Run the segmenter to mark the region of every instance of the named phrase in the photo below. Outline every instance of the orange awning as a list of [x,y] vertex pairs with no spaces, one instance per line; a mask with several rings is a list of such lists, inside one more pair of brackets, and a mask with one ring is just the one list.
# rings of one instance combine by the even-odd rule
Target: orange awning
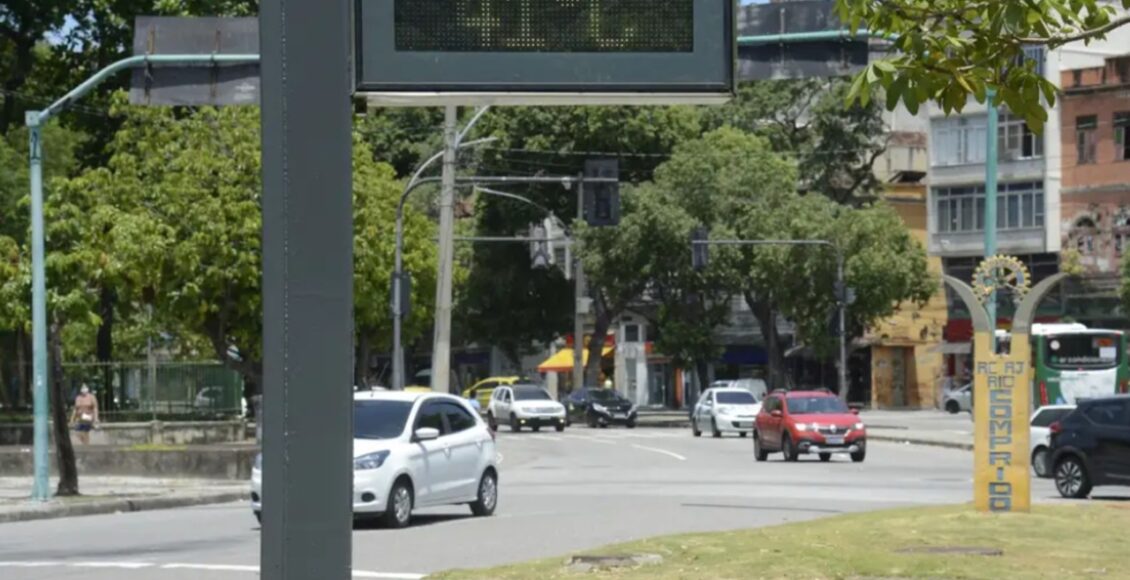
[[[563,348],[540,364],[537,369],[539,373],[544,373],[567,372],[572,371],[574,364],[574,352],[572,348]],[[602,350],[602,357],[607,357],[614,351],[614,347],[606,346]],[[582,352],[582,365],[587,364],[588,351],[587,349]]]

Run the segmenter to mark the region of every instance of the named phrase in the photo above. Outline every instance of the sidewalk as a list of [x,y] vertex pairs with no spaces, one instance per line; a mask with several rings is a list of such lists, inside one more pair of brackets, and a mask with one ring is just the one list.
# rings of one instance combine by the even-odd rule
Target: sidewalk
[[[869,440],[934,446],[969,450],[973,449],[973,423],[969,413],[950,414],[935,410],[915,411],[864,411],[859,415],[867,427]],[[642,410],[639,416],[638,425],[643,428],[673,428],[690,429],[688,411],[653,410]]]
[[[249,484],[244,481],[223,481],[132,477],[80,476],[79,485],[81,496],[72,498],[54,498],[43,504],[33,504],[29,499],[32,482],[31,477],[0,477],[0,523],[78,516],[163,509],[246,500],[249,495]],[[50,488],[52,495],[57,484],[57,478],[52,477]]]

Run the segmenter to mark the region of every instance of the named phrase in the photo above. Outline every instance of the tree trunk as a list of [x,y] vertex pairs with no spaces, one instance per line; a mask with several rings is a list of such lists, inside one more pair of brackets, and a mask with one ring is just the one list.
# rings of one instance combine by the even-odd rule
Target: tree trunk
[[[585,386],[592,387],[600,387],[599,376],[601,368],[603,347],[608,329],[611,324],[611,313],[605,311],[602,306],[597,306],[597,315],[595,319],[593,331],[588,347],[588,359],[585,370]],[[594,300],[594,305],[598,304],[599,300]]]
[[776,324],[777,313],[772,301],[761,301],[755,300],[753,294],[745,291],[744,297],[752,313],[758,321],[761,332],[766,344],[767,360],[767,380],[770,390],[786,388],[785,363],[780,338]]
[[64,386],[61,337],[62,325],[56,320],[50,327],[50,353],[52,368],[50,387],[50,400],[59,476],[59,480],[56,495],[62,497],[79,495],[79,490],[76,457],[70,435],[67,411],[68,401]]
[[96,359],[101,363],[103,400],[104,410],[112,410],[117,407],[114,394],[113,370],[110,364],[113,358],[113,339],[114,309],[116,301],[116,292],[110,287],[103,285],[100,290],[100,296],[99,315],[102,320],[97,332],[96,343]]
[[361,330],[358,337],[355,361],[354,378],[354,382],[357,387],[361,389],[367,389],[369,385],[369,367],[368,363],[371,355],[371,342],[368,336],[368,332]]
[[695,362],[695,372],[697,380],[697,387],[693,397],[687,396],[687,405],[692,408],[697,402],[698,397],[704,389],[704,387],[708,388],[709,384],[709,362],[705,359],[700,359]]

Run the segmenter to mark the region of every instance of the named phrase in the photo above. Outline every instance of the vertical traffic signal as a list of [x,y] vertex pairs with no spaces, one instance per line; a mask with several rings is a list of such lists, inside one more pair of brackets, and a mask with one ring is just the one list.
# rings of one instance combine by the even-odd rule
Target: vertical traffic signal
[[584,213],[586,224],[596,227],[614,226],[619,225],[621,211],[619,182],[601,182],[589,181],[594,178],[611,179],[619,180],[619,162],[617,159],[587,160],[584,169]]

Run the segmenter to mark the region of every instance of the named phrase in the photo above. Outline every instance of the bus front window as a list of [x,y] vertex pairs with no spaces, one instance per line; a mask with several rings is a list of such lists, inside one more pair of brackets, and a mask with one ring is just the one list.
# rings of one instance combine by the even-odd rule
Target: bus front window
[[1113,368],[1119,364],[1119,335],[1093,334],[1050,335],[1045,342],[1047,366],[1058,369],[1096,369]]

